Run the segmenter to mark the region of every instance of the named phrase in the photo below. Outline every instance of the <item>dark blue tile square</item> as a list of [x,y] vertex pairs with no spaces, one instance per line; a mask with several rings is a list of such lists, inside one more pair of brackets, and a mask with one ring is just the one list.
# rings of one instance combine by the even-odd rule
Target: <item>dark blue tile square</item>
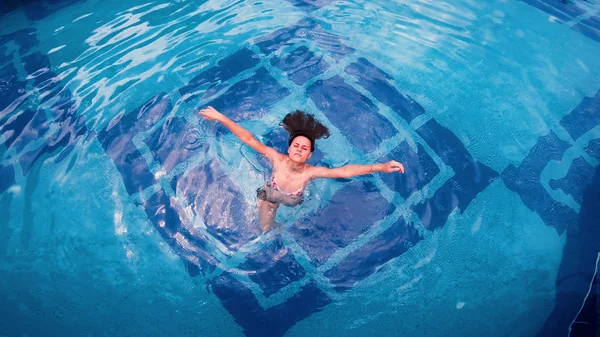
[[314,53],[304,46],[302,46],[280,58],[278,57],[274,57],[270,60],[272,65],[286,72],[289,78],[297,85],[302,85],[310,79],[323,73],[329,68],[329,64],[323,60],[322,56],[318,56]]
[[409,96],[402,95],[389,81],[393,78],[364,58],[359,58],[358,61],[346,67],[345,72],[358,78],[358,82],[364,89],[368,91],[378,100],[389,107],[408,122],[410,122],[417,116],[424,114],[424,108],[417,103]]
[[537,212],[547,225],[555,227],[560,235],[566,228],[573,224],[576,219],[576,213],[566,206],[552,199],[540,182],[541,173],[550,160],[560,160],[566,149],[570,147],[569,144],[561,140],[552,132],[547,135],[539,138],[538,141],[518,167],[510,164],[502,173],[502,178],[506,187],[515,192],[518,193],[525,205],[530,209]]
[[[25,69],[30,77],[32,77],[35,86],[40,86],[40,84],[51,79],[57,75],[50,70],[50,63],[48,57],[37,51],[21,58]],[[52,88],[45,88],[45,90],[49,90]]]
[[30,1],[25,4],[24,5],[25,14],[27,15],[28,19],[35,21],[43,19],[48,16],[61,9],[72,5],[86,0],[48,0],[46,1]]
[[594,21],[589,20],[585,20],[573,26],[573,29],[580,32],[584,35],[593,40],[597,42],[600,42],[600,28],[591,26],[587,24],[597,25],[600,20],[598,17],[593,17]]
[[316,29],[317,23],[311,19],[304,19],[291,26],[282,28],[281,28],[271,33],[255,39],[254,43],[264,54],[268,55],[282,47],[293,43],[291,40],[299,38],[308,38],[308,33]]
[[264,310],[260,305],[248,287],[234,278],[228,273],[224,273],[212,280],[211,285],[214,293],[239,325],[243,327],[245,335],[249,337],[279,337],[284,335],[288,329],[301,320],[320,310],[332,301],[313,281],[307,283],[297,294],[280,304]]
[[[13,111],[13,109],[7,109],[10,105],[14,103],[21,95],[25,94],[26,87],[26,83],[19,80],[18,74],[16,69],[11,62],[0,68],[0,78],[2,81],[2,85],[0,85],[0,114],[2,114],[5,109]],[[1,115],[0,115],[0,118],[6,117]]]
[[594,97],[585,97],[579,105],[568,114],[563,117],[558,123],[566,129],[574,140],[577,139],[590,130],[600,124],[600,91],[598,91]]
[[558,18],[563,21],[568,21],[586,12],[582,8],[578,7],[574,1],[548,0],[521,0],[524,2],[543,11],[548,14]]
[[349,254],[341,263],[326,272],[325,275],[335,287],[339,291],[348,290],[357,282],[376,272],[383,265],[389,261],[399,256],[423,239],[414,226],[407,224],[402,218],[390,228],[370,241],[365,245]]
[[303,218],[289,229],[298,243],[317,265],[323,264],[335,251],[348,245],[360,235],[364,233],[376,222],[383,219],[394,211],[395,207],[386,200],[372,183],[358,180],[347,184],[333,195],[327,206]]
[[60,151],[69,145],[71,139],[70,134],[61,134],[57,137],[48,140],[41,146],[35,149],[20,155],[19,160],[22,169],[23,175],[27,175],[29,171],[34,164],[38,160],[46,155],[60,154],[59,150]]
[[595,139],[591,141],[590,141],[588,145],[584,148],[584,151],[590,156],[600,161],[600,139]]
[[19,54],[24,55],[30,51],[31,49],[39,44],[39,40],[37,38],[37,30],[31,27],[7,34],[4,35],[0,35],[0,45],[3,45],[9,41],[14,41],[19,47]]
[[259,47],[264,54],[268,55],[284,46],[293,44],[300,40],[304,40],[308,39],[313,41],[322,49],[330,52],[332,57],[337,61],[346,55],[353,53],[356,50],[342,43],[342,38],[335,34],[329,32],[321,26],[321,24],[310,18],[306,18],[301,20],[297,23],[291,26],[279,29],[267,35],[260,37],[255,40],[255,44]]
[[422,137],[431,148],[440,158],[445,164],[453,168],[455,172],[460,171],[470,166],[472,166],[475,161],[459,139],[451,130],[441,125],[435,119],[431,119],[416,130],[418,134]]
[[7,190],[7,189],[15,183],[15,175],[14,168],[11,164],[6,165],[0,164],[0,194]]
[[242,48],[241,50],[220,60],[217,65],[204,71],[192,79],[186,86],[182,87],[179,91],[182,95],[199,89],[203,86],[207,86],[207,89],[213,88],[221,83],[230,79],[244,71],[252,68],[260,62],[259,57],[247,48]]
[[295,6],[302,9],[310,12],[318,9],[334,1],[335,0],[287,0],[289,1]]
[[465,211],[472,200],[494,180],[498,177],[498,173],[480,162],[475,162],[455,173],[455,175],[447,181],[438,189],[432,197],[424,202],[413,207],[413,211],[418,214],[424,227],[431,230],[444,226],[449,215],[458,207],[461,213]]
[[177,194],[183,197],[187,204],[191,206],[193,214],[200,219],[206,227],[208,232],[232,250],[236,250],[246,243],[260,235],[256,210],[248,205],[242,193],[226,174],[222,171],[219,165],[215,160],[199,166],[184,174],[173,178],[172,186],[174,186]]
[[168,118],[164,124],[147,138],[145,142],[152,153],[154,158],[158,161],[163,169],[169,174],[173,168],[195,155],[201,152],[205,152],[207,148],[204,138],[200,130],[196,127],[180,117]]
[[10,148],[13,142],[22,134],[26,127],[31,121],[35,115],[34,111],[30,110],[23,110],[20,114],[16,115],[8,115],[4,118],[0,120],[0,135],[2,135],[4,139],[4,145],[8,148]]
[[260,286],[265,296],[268,297],[277,292],[282,288],[302,278],[306,273],[302,267],[298,264],[290,250],[284,246],[279,238],[272,242],[266,247],[257,253],[248,256],[246,260],[239,268],[253,272],[248,276]]
[[403,164],[405,170],[405,174],[399,174],[379,173],[380,177],[392,191],[398,192],[404,199],[408,198],[411,194],[419,190],[429,183],[440,171],[437,165],[425,150],[421,144],[417,144],[418,152],[415,152],[405,140],[401,144],[384,157],[378,161],[384,163],[392,160],[396,160]]
[[213,107],[235,121],[242,121],[261,118],[268,113],[270,107],[290,94],[289,90],[278,83],[269,73],[264,67],[257,69],[255,75],[249,78],[236,83],[229,88],[229,90],[207,104]]
[[550,180],[549,185],[552,189],[560,189],[567,194],[571,195],[577,203],[581,203],[582,201],[584,189],[589,185],[594,173],[594,167],[587,162],[584,158],[580,157],[574,160],[567,174],[564,178]]
[[132,141],[136,134],[149,130],[171,110],[171,103],[169,97],[164,94],[159,94],[137,109],[126,114],[115,117],[106,128],[99,132],[97,137],[104,149],[107,155],[111,157],[115,165],[121,174],[126,188],[129,194],[137,193],[150,186],[158,182],[154,175],[149,169],[148,163],[139,151]]
[[213,271],[218,262],[210,253],[210,249],[207,246],[208,238],[197,232],[192,233],[182,225],[180,211],[173,207],[174,203],[169,196],[166,195],[163,190],[160,190],[143,203],[147,216],[163,239],[185,262],[186,267],[191,276],[197,275],[200,271],[205,272],[209,272]]
[[307,91],[310,97],[317,107],[324,113],[331,123],[339,129],[355,147],[364,152],[370,152],[378,148],[381,142],[394,136],[397,131],[389,121],[379,114],[377,107],[370,100],[344,81],[341,77],[337,75],[326,80],[318,80],[308,87]]

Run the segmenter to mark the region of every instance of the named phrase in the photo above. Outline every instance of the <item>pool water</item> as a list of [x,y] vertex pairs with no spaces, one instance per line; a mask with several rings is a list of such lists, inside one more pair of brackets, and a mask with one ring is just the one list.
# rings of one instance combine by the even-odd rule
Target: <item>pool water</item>
[[[598,335],[600,212],[600,4],[588,1],[531,0],[515,1],[335,1],[331,0],[233,1],[46,0],[2,3],[0,11],[0,336],[594,336]],[[286,152],[287,137],[279,123],[286,113],[298,109],[312,113],[331,130],[331,138],[318,141],[310,164],[331,167],[398,160],[405,165],[405,175],[379,173],[350,179],[318,180],[310,185],[300,208],[279,208],[277,229],[262,235],[258,227],[256,190],[270,174],[269,164],[219,124],[198,118],[198,110],[210,104],[240,124],[266,144]]]

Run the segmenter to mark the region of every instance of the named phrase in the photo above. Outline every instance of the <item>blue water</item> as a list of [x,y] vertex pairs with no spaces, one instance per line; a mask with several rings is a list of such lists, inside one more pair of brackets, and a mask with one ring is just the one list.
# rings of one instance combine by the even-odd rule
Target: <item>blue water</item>
[[[597,2],[538,0],[488,2],[287,0],[283,1],[156,1],[47,0],[3,3],[0,8],[0,336],[595,336],[598,332],[600,216],[600,7]],[[320,180],[310,185],[301,208],[280,208],[277,218],[280,228],[262,236],[257,224],[256,191],[270,171],[268,163],[219,125],[198,118],[197,111],[208,104],[214,106],[246,128],[266,144],[285,152],[286,138],[279,122],[288,112],[299,108],[314,114],[333,132],[328,140],[319,140],[310,164],[332,167],[399,160],[406,166],[406,175],[373,174],[352,179]]]

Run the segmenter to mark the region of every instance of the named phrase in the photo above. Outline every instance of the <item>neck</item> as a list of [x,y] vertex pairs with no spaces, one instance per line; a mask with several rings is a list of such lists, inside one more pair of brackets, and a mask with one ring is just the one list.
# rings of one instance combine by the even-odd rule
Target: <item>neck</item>
[[306,163],[302,163],[296,162],[293,160],[288,156],[287,159],[288,164],[291,169],[295,171],[299,171],[303,169],[305,167]]

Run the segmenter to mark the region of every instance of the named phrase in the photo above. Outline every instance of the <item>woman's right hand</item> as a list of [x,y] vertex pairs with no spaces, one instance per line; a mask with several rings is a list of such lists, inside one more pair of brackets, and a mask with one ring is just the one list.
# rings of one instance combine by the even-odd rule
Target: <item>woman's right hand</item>
[[201,112],[199,112],[205,119],[210,120],[215,120],[219,121],[220,119],[223,115],[211,106],[209,106],[206,108],[199,111]]

